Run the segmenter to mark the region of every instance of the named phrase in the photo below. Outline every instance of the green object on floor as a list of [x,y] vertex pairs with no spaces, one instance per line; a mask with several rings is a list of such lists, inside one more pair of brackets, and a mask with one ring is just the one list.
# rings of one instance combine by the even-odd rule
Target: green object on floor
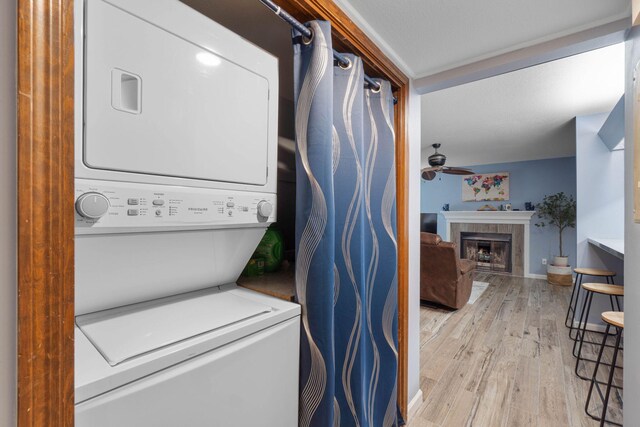
[[271,226],[267,230],[261,241],[255,251],[252,258],[262,258],[264,261],[264,272],[273,272],[278,270],[283,260],[283,237],[279,230]]
[[258,276],[262,276],[264,273],[264,259],[260,258],[251,258],[245,267],[242,273],[243,276],[251,277]]

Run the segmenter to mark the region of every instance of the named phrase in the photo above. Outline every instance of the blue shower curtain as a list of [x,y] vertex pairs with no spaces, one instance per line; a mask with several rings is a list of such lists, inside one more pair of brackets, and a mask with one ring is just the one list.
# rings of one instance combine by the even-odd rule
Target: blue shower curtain
[[313,21],[307,24],[314,34],[310,41],[293,31],[294,61],[297,196],[296,207],[296,294],[302,310],[299,425],[303,427],[360,426],[397,426],[397,274],[395,154],[393,122],[393,100],[389,82],[379,80],[382,89],[377,92],[364,88],[363,61],[352,55],[344,55],[351,61],[347,67],[334,64],[331,41],[331,28],[329,22]]

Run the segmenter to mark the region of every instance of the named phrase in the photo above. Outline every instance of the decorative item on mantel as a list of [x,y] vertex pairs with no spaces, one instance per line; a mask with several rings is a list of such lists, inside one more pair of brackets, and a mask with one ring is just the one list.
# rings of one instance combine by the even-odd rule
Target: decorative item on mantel
[[486,204],[477,209],[479,211],[498,211],[498,209],[494,206],[487,204]]
[[552,284],[567,286],[572,286],[572,272],[571,267],[568,262],[568,257],[563,254],[563,242],[562,237],[563,233],[566,228],[575,228],[576,222],[576,202],[572,195],[567,196],[565,193],[561,192],[556,194],[545,196],[542,202],[537,205],[537,214],[543,221],[535,224],[537,227],[554,226],[558,228],[559,244],[559,255],[554,257],[554,262],[548,265],[547,272],[547,281]]

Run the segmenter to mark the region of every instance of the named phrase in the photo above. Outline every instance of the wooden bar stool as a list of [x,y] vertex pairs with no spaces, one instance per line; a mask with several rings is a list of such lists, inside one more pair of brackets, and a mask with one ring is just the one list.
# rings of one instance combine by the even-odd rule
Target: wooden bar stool
[[[579,323],[577,329],[576,339],[573,348],[573,354],[576,358],[575,372],[577,376],[585,380],[590,380],[591,378],[580,374],[578,371],[580,361],[591,362],[597,362],[595,360],[582,357],[582,349],[584,344],[589,344],[594,342],[584,340],[587,330],[588,319],[593,299],[595,294],[608,295],[611,303],[612,311],[622,311],[621,308],[619,298],[624,296],[624,287],[615,285],[598,283],[586,283],[581,285],[582,289],[587,292],[583,305]],[[607,343],[605,339],[602,345],[606,347],[614,347]],[[602,362],[602,364],[609,366],[609,364]],[[604,336],[608,338],[609,333]]]
[[[576,280],[572,290],[571,300],[567,310],[565,321],[565,326],[569,328],[569,337],[575,341],[577,337],[577,331],[574,335],[574,333],[578,328],[574,326],[576,310],[578,304],[581,287],[584,276],[601,277],[605,278],[606,282],[609,284],[614,284],[614,278],[617,274],[612,271],[602,269],[590,268],[575,268],[574,271],[576,274]],[[598,343],[592,343],[593,344],[600,344]]]
[[[607,324],[606,328],[593,373],[587,398],[585,405],[585,412],[592,418],[600,422],[601,427],[606,423],[622,426],[623,425],[606,419],[607,410],[610,396],[611,389],[616,388],[620,389],[623,387],[614,386],[613,383],[615,368],[610,367],[609,374],[604,397],[600,388],[601,382],[597,380],[597,374],[600,367],[603,363],[601,361],[609,333],[612,326],[616,328],[617,334],[612,361],[611,365],[615,366],[620,348],[620,343],[624,328],[624,312],[604,312],[601,316],[603,321]],[[592,415],[589,411],[589,406],[594,388],[596,389],[602,402],[602,413],[598,416]]]

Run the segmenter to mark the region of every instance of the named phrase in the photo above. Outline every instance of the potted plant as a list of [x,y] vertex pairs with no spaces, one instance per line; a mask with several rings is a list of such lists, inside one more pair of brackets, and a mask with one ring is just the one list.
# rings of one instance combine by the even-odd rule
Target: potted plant
[[559,246],[559,251],[558,255],[554,257],[554,261],[548,265],[547,272],[547,276],[549,283],[563,285],[572,285],[572,271],[568,261],[568,257],[564,254],[563,247],[563,233],[566,228],[575,228],[576,224],[576,203],[574,198],[565,194],[563,191],[559,193],[545,196],[542,202],[536,206],[537,214],[542,221],[535,224],[537,227],[554,226],[558,228]]

